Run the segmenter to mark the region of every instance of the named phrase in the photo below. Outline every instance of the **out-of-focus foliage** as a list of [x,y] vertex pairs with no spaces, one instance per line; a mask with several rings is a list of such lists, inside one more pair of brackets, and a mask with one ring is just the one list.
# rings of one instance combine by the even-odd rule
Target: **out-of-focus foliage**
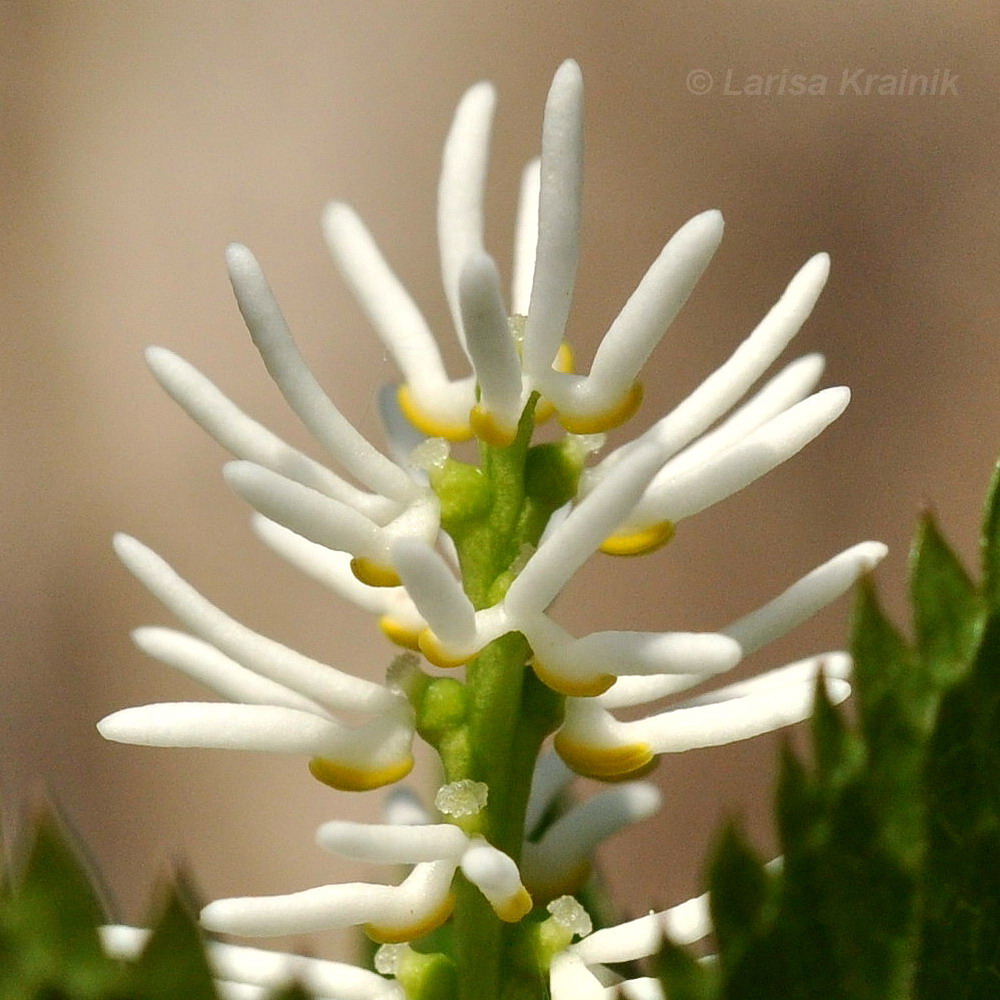
[[736,827],[721,836],[709,873],[718,958],[700,963],[669,942],[660,957],[658,972],[671,1000],[761,1000],[787,996],[802,1000],[969,1000],[1000,995],[1000,465],[987,504],[982,537],[982,583],[974,584],[928,515],[921,522],[911,554],[912,643],[905,640],[881,610],[870,580],[859,589],[853,631],[856,694],[853,710],[834,708],[820,692],[811,726],[812,762],[785,746],[775,809],[783,859],[780,870],[768,871]]

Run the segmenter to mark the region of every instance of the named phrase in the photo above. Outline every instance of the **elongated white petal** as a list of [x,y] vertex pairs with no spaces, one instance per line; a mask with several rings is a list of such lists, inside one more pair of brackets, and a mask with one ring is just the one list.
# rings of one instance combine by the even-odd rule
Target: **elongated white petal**
[[522,384],[520,362],[510,330],[500,291],[499,275],[491,258],[483,252],[470,254],[462,269],[459,286],[460,300],[468,348],[476,373],[481,393],[480,404],[512,439],[521,410]]
[[[829,256],[818,253],[800,269],[778,301],[728,360],[707,378],[682,402],[635,441],[622,447],[629,451],[645,439],[657,440],[664,451],[664,460],[691,442],[732,407],[777,357],[809,316],[829,274]],[[616,459],[616,453],[611,453],[597,469]]]
[[387,519],[399,512],[399,505],[377,494],[365,493],[282,440],[243,412],[208,379],[184,359],[164,348],[149,347],[145,354],[148,365],[162,387],[212,438],[238,458],[250,460],[348,505],[370,517]]
[[549,808],[574,777],[573,773],[556,753],[550,750],[542,752],[536,763],[530,791],[525,820],[526,835],[531,836]]
[[403,587],[373,587],[360,582],[351,570],[351,555],[346,552],[333,550],[308,539],[261,515],[255,515],[252,520],[252,526],[259,537],[273,550],[306,575],[327,587],[338,595],[371,613],[390,617],[401,625],[417,633],[427,626]]
[[545,610],[572,576],[631,510],[662,464],[661,452],[654,445],[645,444],[629,453],[598,485],[551,533],[527,562],[521,572],[511,585],[505,599],[505,606],[514,616],[536,614]]
[[538,224],[540,177],[540,161],[536,159],[527,165],[522,174],[516,220],[513,259],[513,274],[511,292],[511,310],[514,315],[528,316],[538,236]]
[[451,824],[398,825],[356,823],[345,821],[332,821],[321,826],[316,834],[317,843],[325,849],[349,858],[395,864],[415,864],[421,862],[449,859],[457,864],[469,843],[467,835],[458,827]]
[[399,699],[381,685],[342,672],[331,666],[305,656],[238,623],[209,602],[183,579],[160,557],[132,537],[119,534],[114,539],[115,550],[129,570],[174,614],[193,632],[245,667],[328,707],[354,711],[376,712],[393,706]]
[[660,808],[662,797],[655,785],[641,782],[631,782],[601,793],[583,803],[575,805],[552,824],[537,842],[527,842],[524,847],[522,866],[526,881],[532,890],[546,896],[554,895],[572,885],[574,880],[589,871],[589,863],[597,847],[605,840],[626,827],[651,816]]
[[331,719],[296,709],[279,706],[195,702],[191,703],[163,703],[129,708],[113,713],[97,724],[103,738],[116,742],[148,746],[235,749],[291,754],[323,755],[328,753],[333,745],[343,740],[343,726]]
[[256,260],[247,248],[233,243],[227,250],[227,264],[239,307],[256,346],[272,378],[293,410],[317,440],[356,478],[377,493],[404,504],[412,494],[414,485],[406,473],[374,448],[348,421],[321,388],[294,344],[283,316]]
[[143,627],[133,631],[133,639],[138,647],[151,656],[175,668],[230,701],[242,703],[284,706],[323,716],[328,714],[321,705],[276,682],[252,672],[204,641],[173,629],[158,627]]
[[665,934],[677,944],[689,945],[708,935],[712,930],[707,892],[669,909],[596,931],[582,940],[570,946],[569,951],[588,964],[611,964],[634,961],[653,955],[660,949]]
[[[619,747],[646,746],[654,754],[675,753],[703,747],[718,746],[771,732],[807,718],[812,710],[815,683],[811,681],[788,683],[761,691],[703,704],[674,708],[646,718],[627,722],[617,720],[598,704],[576,699],[560,736],[598,749],[612,750]],[[828,695],[835,703],[844,700],[850,693],[850,685],[838,679],[828,679],[827,684]]]
[[352,208],[344,203],[332,202],[323,213],[323,230],[330,250],[338,267],[379,337],[393,358],[407,382],[417,391],[440,390],[448,381],[437,343],[429,326],[417,306],[384,259],[365,224]]
[[[534,651],[536,669],[545,681],[551,673],[571,686],[575,683],[583,686],[602,677],[620,677],[624,675],[669,674],[700,674],[705,677],[728,670],[742,658],[740,645],[727,636],[714,633],[700,633],[616,631],[595,632],[576,640],[544,615],[518,622]],[[568,689],[565,693],[578,693]]]
[[702,465],[669,477],[661,473],[652,483],[627,520],[630,525],[641,525],[668,520],[675,523],[695,514],[741,490],[796,454],[842,414],[850,399],[850,391],[844,387],[833,387],[817,393],[779,414],[735,444],[710,458]]
[[633,675],[620,677],[610,689],[597,697],[603,708],[617,708],[634,706],[664,699],[702,683],[707,679],[704,673],[695,674],[666,674],[647,676]]
[[461,869],[466,878],[480,889],[500,918],[507,922],[517,922],[532,910],[532,901],[523,885],[517,866],[511,858],[479,837],[470,843],[461,860]]
[[371,559],[385,561],[386,555],[381,526],[346,505],[250,462],[230,462],[224,468],[225,480],[235,492],[261,514],[316,543]]
[[305,933],[361,924],[371,924],[399,930],[403,940],[418,936],[438,923],[445,905],[455,866],[447,861],[418,864],[399,887],[357,883],[324,886],[280,896],[222,899],[209,904],[201,911],[201,922],[208,930],[247,936],[270,936]]
[[723,229],[721,212],[709,211],[697,216],[684,225],[665,246],[623,308],[600,343],[588,376],[583,377],[546,372],[540,386],[561,413],[566,412],[577,418],[581,416],[595,417],[618,406],[623,396],[629,391],[650,354],[686,301],[721,241]]
[[[236,983],[271,990],[288,986],[297,980],[314,996],[331,1000],[405,1000],[399,984],[385,979],[374,972],[344,963],[289,953],[209,941],[206,950],[213,976],[230,984]],[[106,925],[98,928],[102,947],[109,957],[132,961],[140,956],[151,935],[150,930],[124,925]]]
[[745,403],[733,412],[719,425],[700,437],[665,464],[651,488],[655,488],[657,481],[673,478],[701,465],[715,455],[741,440],[768,421],[807,397],[817,385],[824,369],[825,360],[821,354],[812,353],[801,357],[786,365]]
[[850,589],[861,576],[872,569],[884,558],[888,550],[883,543],[871,541],[855,545],[813,570],[771,601],[721,630],[740,643],[746,656],[773,640],[789,632]]
[[583,92],[581,71],[575,62],[568,60],[558,68],[549,92],[544,115],[540,180],[538,236],[530,303],[524,337],[523,356],[524,369],[533,381],[540,382],[551,367],[563,337],[573,292],[579,253],[583,149]]
[[459,279],[462,267],[470,254],[483,250],[483,194],[488,163],[489,144],[496,98],[494,86],[482,81],[468,90],[459,103],[445,145],[438,191],[438,234],[443,285],[455,328],[461,342],[465,342],[459,295]]
[[552,1000],[612,1000],[616,993],[613,989],[604,987],[576,954],[566,951],[556,955],[552,961],[549,972],[549,987]]
[[392,562],[399,572],[407,591],[420,613],[443,644],[465,651],[476,645],[475,610],[452,571],[437,552],[419,539],[401,538],[394,545],[391,552]]
[[850,680],[853,665],[850,655],[842,651],[831,651],[809,657],[727,685],[721,688],[687,698],[676,704],[675,708],[714,704],[749,695],[758,695],[790,686],[806,685],[813,686],[821,672],[825,678],[840,681]]
[[417,794],[410,788],[398,786],[389,791],[383,806],[382,813],[385,824],[390,826],[417,825],[429,824],[432,820],[431,814]]

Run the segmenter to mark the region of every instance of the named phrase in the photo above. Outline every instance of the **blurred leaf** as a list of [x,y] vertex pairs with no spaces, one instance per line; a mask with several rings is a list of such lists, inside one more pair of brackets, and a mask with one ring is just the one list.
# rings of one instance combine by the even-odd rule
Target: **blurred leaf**
[[186,1000],[218,1000],[205,952],[204,941],[194,915],[178,890],[171,888],[160,918],[153,927],[151,936],[138,960],[130,968],[129,984],[131,993],[138,1000],[172,1000],[182,997]]
[[931,515],[927,514],[921,521],[911,555],[911,599],[914,611],[914,630],[917,649],[929,670],[942,673],[936,680],[945,684],[964,675],[982,630],[982,600],[964,568],[941,536]]
[[925,903],[918,981],[918,996],[927,1000],[944,996],[961,1000],[1000,995],[1000,618],[991,618],[970,675],[944,697],[931,745],[927,771],[928,806],[928,851],[924,875]]
[[104,956],[96,931],[106,914],[77,851],[71,845],[65,828],[50,811],[39,814],[32,832],[32,839],[22,871],[6,876],[10,887],[0,902],[0,1000],[18,1000],[49,996],[87,1000],[115,995],[123,976],[120,964]]
[[[810,1000],[973,1000],[1000,995],[1000,471],[987,504],[982,547],[985,583],[977,588],[928,515],[921,521],[911,554],[910,594],[913,607],[914,643],[912,649],[882,611],[870,579],[859,584],[853,622],[854,718],[830,704],[820,686],[811,725],[811,764],[786,745],[782,758],[776,809],[783,863],[779,873],[763,873],[740,834],[727,829],[709,873],[721,978],[716,987],[695,978],[698,1000],[771,1000],[774,996]],[[658,970],[666,989],[683,988],[691,965],[672,951]],[[985,624],[988,606],[996,616]]]
[[667,988],[668,1000],[712,1000],[717,994],[717,973],[713,965],[700,962],[685,949],[665,939],[653,963],[653,972]]
[[982,590],[983,597],[990,610],[1000,610],[1000,460],[995,466],[985,506],[980,544],[980,551],[983,577]]

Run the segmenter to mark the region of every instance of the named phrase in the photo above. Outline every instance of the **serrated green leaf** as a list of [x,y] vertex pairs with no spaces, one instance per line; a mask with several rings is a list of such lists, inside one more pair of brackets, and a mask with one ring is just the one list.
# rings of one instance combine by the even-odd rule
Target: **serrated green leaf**
[[93,1000],[117,995],[115,991],[121,980],[121,966],[103,954],[96,927],[105,921],[105,912],[87,871],[62,824],[50,811],[40,814],[31,833],[32,841],[20,876],[12,878],[10,892],[0,903],[0,1000],[23,1000],[27,997],[50,995],[82,1000]]
[[714,1000],[718,995],[718,977],[716,969],[711,965],[700,962],[686,950],[667,939],[663,941],[659,952],[654,958],[652,971],[664,987],[665,995],[671,1000]]
[[928,513],[922,518],[911,554],[911,597],[914,613],[914,628],[917,651],[929,669],[930,678],[938,684],[945,685],[959,678],[966,670],[982,629],[982,600],[963,566],[940,533],[932,515]]
[[994,469],[985,505],[980,543],[980,552],[983,576],[982,591],[983,597],[988,607],[993,610],[1000,609],[1000,460]]
[[988,623],[972,670],[942,701],[927,763],[928,825],[928,850],[925,868],[925,918],[921,943],[918,997],[931,1000],[944,996],[960,1000],[1000,995],[1000,753],[1000,617],[994,616]]
[[138,960],[130,968],[130,995],[139,1000],[218,1000],[205,951],[203,938],[194,915],[178,890],[171,888],[160,918],[154,924],[150,938]]
[[768,876],[764,865],[737,825],[731,823],[724,829],[710,866],[709,884],[712,919],[720,954],[738,957],[751,941],[761,920],[768,893]]

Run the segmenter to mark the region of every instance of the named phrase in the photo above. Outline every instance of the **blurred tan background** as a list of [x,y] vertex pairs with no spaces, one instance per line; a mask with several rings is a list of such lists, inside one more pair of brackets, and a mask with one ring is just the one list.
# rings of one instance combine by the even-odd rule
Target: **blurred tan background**
[[[567,55],[582,63],[588,98],[584,250],[570,334],[583,360],[667,237],[697,210],[722,208],[728,236],[695,295],[646,370],[645,425],[729,354],[811,252],[831,251],[834,275],[792,355],[821,349],[830,360],[825,384],[849,383],[856,394],[847,414],[802,456],[744,494],[684,525],[674,544],[644,564],[595,561],[559,613],[570,627],[712,628],[742,614],[845,545],[872,536],[893,546],[879,576],[890,607],[901,612],[907,540],[920,505],[932,501],[962,553],[973,559],[978,508],[1000,441],[997,9],[991,0],[965,3],[675,2],[251,2],[0,3],[2,284],[0,483],[3,597],[0,796],[9,817],[44,788],[57,797],[85,837],[126,917],[139,920],[153,879],[181,860],[208,896],[292,890],[342,877],[346,869],[311,845],[315,825],[338,814],[375,814],[379,796],[357,799],[316,786],[299,760],[104,745],[93,722],[118,706],[200,696],[198,691],[130,647],[130,628],[169,619],[114,560],[109,536],[123,528],[152,545],[211,598],[253,627],[341,665],[379,677],[391,653],[366,619],[290,571],[249,535],[246,508],[221,483],[222,453],[163,396],[141,363],[142,346],[159,342],[187,356],[258,417],[300,444],[306,440],[263,375],[232,301],[221,260],[225,243],[238,238],[256,250],[315,369],[348,416],[376,437],[375,388],[393,373],[330,264],[319,236],[318,213],[331,196],[352,201],[439,329],[447,318],[437,274],[433,203],[440,149],[456,99],[477,78],[493,78],[501,91],[489,194],[488,245],[506,266],[518,172],[536,150],[549,76]],[[697,892],[699,867],[720,816],[741,813],[766,851],[773,742],[761,741],[664,762],[657,774],[667,797],[663,814],[606,852],[621,897],[634,912]],[[956,93],[927,97],[838,95],[842,72],[957,74]],[[797,72],[830,78],[826,97],[725,95],[727,68],[738,87],[752,74]],[[758,668],[844,643],[846,600],[788,642],[757,657]],[[684,82],[698,68],[713,75],[712,92],[695,96]]]

